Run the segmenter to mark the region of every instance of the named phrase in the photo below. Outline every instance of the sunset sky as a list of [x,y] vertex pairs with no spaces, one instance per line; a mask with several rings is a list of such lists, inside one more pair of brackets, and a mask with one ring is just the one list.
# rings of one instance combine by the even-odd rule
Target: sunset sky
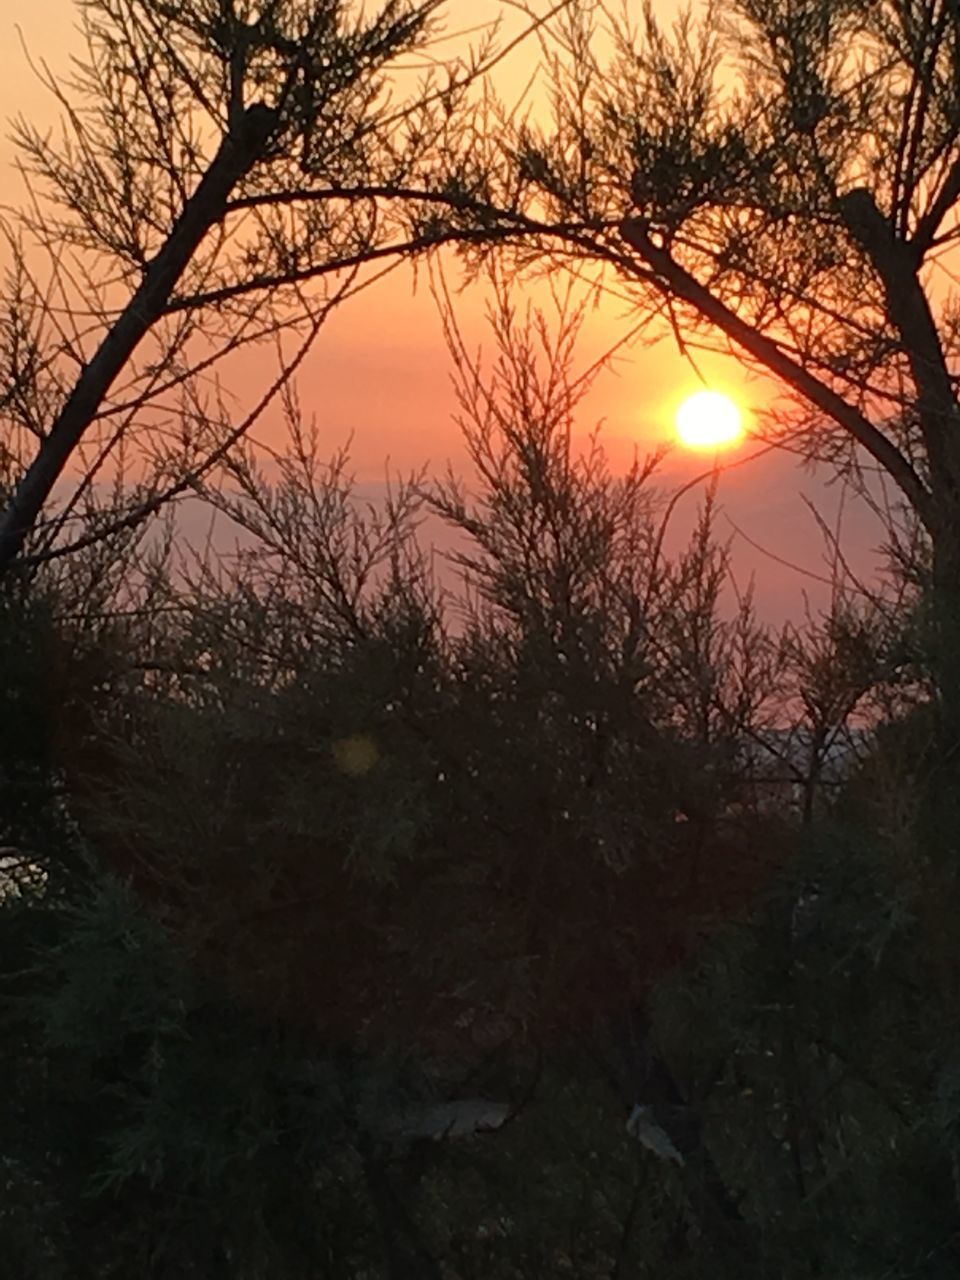
[[[424,284],[414,293],[412,273],[404,268],[340,310],[324,330],[298,381],[302,403],[317,419],[333,450],[352,433],[352,454],[359,479],[369,482],[383,477],[385,461],[400,471],[426,464],[439,470],[460,458],[449,377],[449,362],[433,300]],[[721,484],[722,519],[719,532],[733,534],[733,526],[772,555],[763,554],[743,538],[735,537],[734,562],[740,584],[755,576],[761,613],[772,619],[800,616],[804,590],[815,603],[824,599],[824,586],[770,557],[781,557],[817,575],[824,573],[824,551],[814,520],[803,501],[805,495],[832,521],[842,494],[800,467],[791,455],[779,453],[727,470]],[[680,402],[703,384],[667,335],[655,345],[636,346],[620,357],[616,370],[602,375],[583,407],[579,426],[586,432],[602,418],[607,449],[618,466],[638,447],[643,453],[674,437],[674,415]],[[35,62],[43,60],[54,73],[67,69],[70,54],[79,49],[73,0],[7,0],[0,18],[0,112],[6,120],[18,113],[52,124],[56,107],[29,68],[24,45]],[[621,301],[610,300],[588,318],[582,353],[584,367],[631,328],[631,318]],[[844,529],[853,562],[869,577],[881,531],[853,499],[844,502]],[[761,389],[750,385],[735,361],[705,356],[699,363],[711,383],[732,394],[746,411]],[[475,288],[459,301],[459,320],[471,343],[490,344],[484,330],[482,289]],[[705,457],[675,449],[664,466],[664,482],[675,486],[705,469]],[[5,135],[0,150],[0,200],[17,201],[18,181],[11,168],[14,153]],[[463,12],[463,25],[477,21],[479,9],[495,11],[495,0],[451,0],[451,21]],[[753,451],[749,442],[723,456],[731,462]],[[530,53],[523,63],[505,75],[528,76]],[[694,513],[693,493],[680,504],[686,519]],[[665,17],[678,8],[671,0],[657,0]]]

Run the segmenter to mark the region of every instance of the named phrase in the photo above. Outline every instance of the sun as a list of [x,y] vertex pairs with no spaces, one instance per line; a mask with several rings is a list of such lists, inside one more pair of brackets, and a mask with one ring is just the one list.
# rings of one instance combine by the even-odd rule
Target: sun
[[735,445],[743,438],[744,430],[741,412],[736,404],[727,396],[714,390],[702,390],[688,397],[679,407],[676,417],[677,432],[682,443],[689,448],[700,450],[717,450]]

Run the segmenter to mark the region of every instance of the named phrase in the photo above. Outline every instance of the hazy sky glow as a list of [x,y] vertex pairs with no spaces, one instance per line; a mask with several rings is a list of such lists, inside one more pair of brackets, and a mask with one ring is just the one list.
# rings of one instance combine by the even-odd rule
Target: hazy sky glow
[[[299,379],[300,401],[329,439],[331,451],[352,434],[352,452],[358,477],[366,481],[382,478],[386,461],[401,471],[427,464],[439,469],[462,456],[451,416],[453,405],[448,359],[435,306],[423,279],[414,293],[412,272],[403,268],[338,311],[322,334]],[[674,439],[676,414],[681,403],[704,385],[669,335],[655,345],[635,345],[598,379],[583,407],[580,422],[584,435],[603,419],[605,443],[616,467],[637,448],[644,453]],[[822,547],[816,526],[800,495],[808,495],[831,521],[841,496],[838,488],[828,489],[787,454],[770,453],[723,474],[720,501],[737,529],[775,555],[798,562],[816,574],[824,572]],[[19,112],[43,124],[56,121],[56,107],[29,67],[24,47],[55,74],[67,71],[70,53],[79,51],[73,0],[6,0],[0,18],[0,114],[8,119]],[[738,538],[733,546],[741,583],[756,575],[761,609],[773,618],[798,613],[803,589],[822,600],[824,590]],[[588,316],[581,357],[585,368],[629,329],[632,321],[622,300],[609,299]],[[765,391],[749,384],[734,360],[697,352],[697,365],[708,384],[715,384],[746,408]],[[845,520],[855,562],[867,566],[874,561],[868,550],[879,542],[879,529],[851,503]],[[484,323],[485,298],[476,287],[458,305],[459,321],[470,344],[491,345]],[[495,0],[451,0],[449,26],[466,28],[497,8]],[[663,471],[670,483],[684,483],[702,470],[705,456],[673,451]],[[11,169],[14,151],[5,136],[1,151],[0,202],[18,201],[19,181]],[[723,455],[731,461],[752,452],[749,441]],[[674,0],[657,0],[664,17],[678,11]],[[265,350],[259,372],[267,377],[274,365]],[[692,517],[696,491],[680,504]],[[527,78],[530,54],[514,74]],[[258,431],[269,434],[272,424],[264,421]]]

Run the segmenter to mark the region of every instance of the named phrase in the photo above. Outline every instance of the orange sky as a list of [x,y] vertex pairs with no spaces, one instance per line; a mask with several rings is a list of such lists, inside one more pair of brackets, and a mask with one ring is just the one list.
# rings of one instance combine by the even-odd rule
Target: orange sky
[[[344,307],[331,319],[299,378],[303,406],[315,412],[333,450],[352,432],[354,464],[361,479],[382,478],[386,457],[396,469],[428,464],[439,469],[460,455],[450,416],[453,407],[447,356],[433,302],[425,286],[414,294],[412,275],[404,269]],[[636,347],[620,361],[616,372],[602,374],[583,408],[583,431],[604,418],[606,444],[614,461],[625,458],[637,444],[643,452],[671,437],[676,404],[701,383],[668,337],[653,347]],[[818,574],[824,572],[820,538],[799,494],[810,496],[830,517],[839,493],[798,469],[791,457],[779,455],[729,471],[721,485],[721,498],[730,518],[751,539]],[[20,36],[35,60],[43,59],[55,72],[66,69],[70,53],[78,48],[74,0],[5,0],[0,17],[0,113],[6,120],[19,111],[41,122],[56,119],[49,98],[29,69]],[[772,618],[799,615],[802,590],[822,600],[823,589],[740,541],[734,544],[738,579],[743,583],[754,573],[763,612]],[[583,344],[583,365],[615,342],[631,324],[620,303],[610,302],[589,317]],[[851,505],[845,521],[855,560],[866,567],[875,558],[868,553],[880,536],[868,517]],[[700,364],[708,376],[747,402],[751,392],[735,362],[704,357]],[[460,322],[472,342],[484,342],[483,293],[476,288],[460,302]],[[467,26],[496,7],[496,0],[450,0],[451,24]],[[0,146],[0,202],[16,199],[17,180],[11,171],[12,149],[5,138]],[[675,483],[703,469],[703,457],[673,454],[665,472]],[[678,10],[673,0],[657,0],[664,17]],[[516,74],[529,74],[529,54]],[[692,499],[683,502],[692,515]]]

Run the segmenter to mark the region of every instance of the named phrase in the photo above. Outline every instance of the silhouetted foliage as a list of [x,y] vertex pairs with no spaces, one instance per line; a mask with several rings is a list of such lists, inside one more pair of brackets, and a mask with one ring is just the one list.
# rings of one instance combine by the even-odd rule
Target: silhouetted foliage
[[[554,324],[497,296],[493,364],[476,365],[441,294],[470,472],[398,482],[364,503],[341,454],[328,462],[284,375],[289,448],[267,458],[236,436],[216,478],[189,469],[190,484],[241,532],[234,554],[188,555],[175,534],[94,518],[70,559],[36,557],[0,583],[0,1056],[8,1083],[0,1113],[0,1251],[20,1275],[396,1280],[638,1275],[945,1280],[957,1273],[960,1043],[953,1028],[960,981],[952,672],[960,669],[956,637],[953,328],[923,269],[954,241],[957,17],[949,3],[768,2],[718,5],[702,28],[683,18],[670,39],[648,18],[633,32],[618,28],[607,73],[590,52],[593,7],[578,4],[545,38],[557,89],[551,130],[511,129],[488,96],[469,136],[472,168],[438,193],[420,171],[402,174],[422,240],[514,238],[520,262],[554,249],[612,264],[687,331],[708,322],[817,408],[817,420],[793,419],[810,454],[863,477],[864,451],[899,483],[912,514],[890,504],[890,577],[866,591],[838,569],[830,610],[774,635],[726,593],[727,551],[715,541],[713,490],[684,551],[664,553],[671,503],[650,460],[614,475],[597,436],[577,440],[574,346],[581,313],[567,301]],[[309,131],[327,109],[280,20],[307,8],[269,7],[257,16],[176,4],[172,48],[205,68],[196,102],[217,88],[231,137],[237,65],[262,88],[287,69],[291,93],[278,190],[304,219],[330,196]],[[368,30],[388,29],[406,49],[429,12],[388,5]],[[350,170],[343,217],[391,194]],[[157,6],[88,5],[113,23],[165,16]],[[440,525],[452,550],[442,575],[428,549]],[[361,74],[346,96],[366,120]],[[740,67],[740,81],[717,75],[720,56]],[[427,138],[426,159],[458,139]],[[253,177],[242,207],[260,208]]]
[[[0,475],[6,490],[0,520],[0,574],[26,549],[33,563],[135,528],[162,506],[191,492],[278,396],[335,306],[391,265],[449,242],[503,237],[501,221],[473,210],[472,198],[485,179],[474,144],[478,108],[470,89],[498,60],[494,25],[426,72],[409,57],[435,58],[443,0],[390,0],[372,11],[322,0],[83,0],[79,5],[85,49],[69,79],[41,74],[62,114],[61,137],[20,118],[14,131],[28,188],[26,206],[3,223],[9,256],[0,312]],[[278,372],[241,408],[221,390],[239,356],[267,345],[276,353]],[[459,208],[456,228],[437,222],[436,207]]]

